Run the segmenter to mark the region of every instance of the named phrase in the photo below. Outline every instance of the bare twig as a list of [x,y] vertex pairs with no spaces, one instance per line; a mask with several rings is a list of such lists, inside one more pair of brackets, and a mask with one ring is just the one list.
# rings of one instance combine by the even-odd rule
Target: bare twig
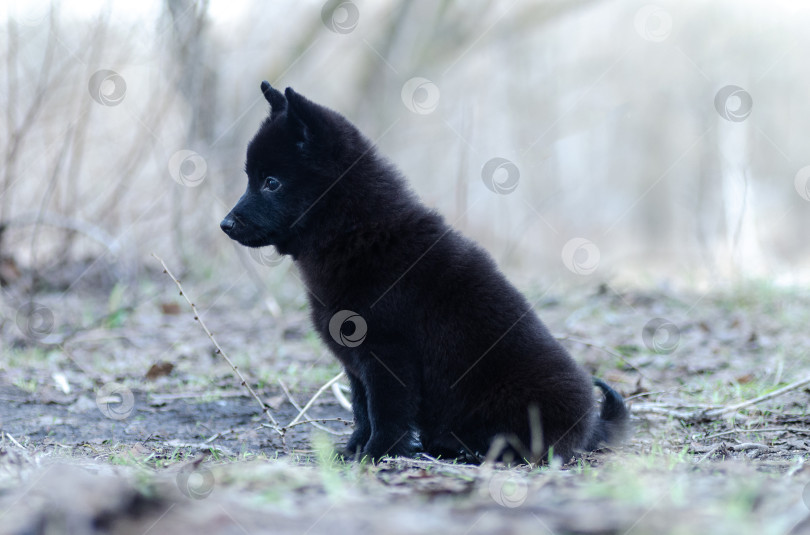
[[340,372],[339,374],[322,386],[299,412],[297,416],[285,427],[288,428],[294,425],[303,417],[306,412],[312,405],[317,398],[327,389],[333,384],[345,376],[344,372]]
[[[334,431],[325,426],[322,425],[318,422],[327,421],[346,421],[339,418],[335,419],[312,419],[302,420],[289,424],[281,429],[286,432],[289,429],[298,425],[309,423],[315,427],[325,432],[338,435],[342,435],[343,433]],[[305,412],[294,399],[284,383],[279,378],[278,382],[288,399],[295,409],[299,411],[299,417]]]
[[677,418],[689,423],[697,423],[713,421],[726,415],[737,412],[741,409],[770,400],[800,388],[810,383],[810,376],[777,390],[750,400],[728,406],[722,406],[691,404],[678,405],[649,403],[638,403],[633,405],[633,414],[657,414]]
[[686,420],[691,420],[697,415],[710,410],[718,408],[713,405],[685,404],[680,405],[648,402],[643,403],[634,403],[632,407],[632,412],[637,415],[644,414],[656,414]]
[[705,454],[695,463],[698,464],[709,458],[719,450],[725,448],[725,443],[721,442],[716,444]]
[[[324,418],[310,419],[300,420],[291,426],[286,427],[288,428],[293,427],[303,424],[317,422],[337,422],[347,424],[351,424],[350,421],[343,418],[337,417],[332,418]],[[342,434],[342,433],[329,430],[335,434]]]
[[704,441],[732,434],[755,433],[793,432],[791,433],[810,435],[810,429],[797,428],[793,427],[776,427],[772,428],[755,428],[747,429],[737,428],[694,439]]
[[6,432],[4,434],[5,438],[6,437],[14,444],[20,448],[26,451],[28,450],[20,444],[13,436]]
[[771,449],[766,445],[757,443],[743,443],[739,444],[734,444],[729,446],[728,448],[733,451],[763,450],[767,450]]
[[625,402],[627,402],[644,397],[655,396],[655,395],[664,394],[670,393],[670,391],[651,391],[647,392],[643,392],[630,396],[624,398]]
[[261,407],[263,412],[272,424],[270,427],[283,436],[284,432],[270,412],[269,408],[258,396],[245,379],[234,363],[230,359],[214,338],[213,334],[207,327],[200,316],[194,304],[185,293],[179,281],[173,274],[162,259],[152,252],[152,256],[156,258],[164,268],[164,272],[172,279],[177,286],[180,293],[190,306],[194,314],[194,318],[201,326],[216,349],[216,354],[221,355],[230,366],[240,380],[242,386],[244,386]]
[[810,383],[810,376],[769,393],[750,400],[745,401],[731,406],[708,410],[706,410],[696,415],[697,419],[703,421],[708,420],[712,420],[730,413],[735,412],[743,408],[763,402],[777,397],[806,385]]
[[306,419],[297,422],[283,429],[288,430],[299,425],[310,424],[323,431],[333,435],[342,436],[351,434],[353,431],[339,431],[333,430],[325,426],[319,425],[320,423],[327,422],[339,422],[348,425],[352,423],[342,418],[337,417],[337,418]]
[[331,387],[333,394],[336,398],[340,405],[344,408],[349,411],[353,410],[350,402],[347,398],[343,392],[341,384],[336,382]]
[[222,432],[218,432],[213,435],[202,443],[206,444],[211,444],[214,440],[225,437],[227,435],[235,433],[234,429],[230,429]]
[[[337,422],[349,425],[353,422],[340,418],[321,418],[319,419],[308,419],[300,420],[293,425],[281,428],[286,432],[293,427],[301,425],[310,424],[317,427],[316,425],[317,424],[325,422]],[[353,431],[335,431],[324,426],[318,428],[327,433],[338,436],[343,436],[350,435]],[[266,427],[270,425],[262,423],[258,428]]]

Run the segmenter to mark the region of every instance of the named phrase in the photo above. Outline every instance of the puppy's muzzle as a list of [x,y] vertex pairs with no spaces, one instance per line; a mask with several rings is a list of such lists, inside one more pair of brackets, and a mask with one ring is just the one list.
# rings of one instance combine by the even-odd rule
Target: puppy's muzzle
[[220,224],[220,228],[228,235],[232,232],[236,225],[235,217],[229,215],[224,218]]

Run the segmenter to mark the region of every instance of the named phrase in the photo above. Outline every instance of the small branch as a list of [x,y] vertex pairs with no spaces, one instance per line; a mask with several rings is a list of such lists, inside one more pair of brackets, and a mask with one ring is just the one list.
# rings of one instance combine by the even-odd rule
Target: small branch
[[[291,428],[304,423],[310,423],[315,427],[325,432],[333,434],[343,434],[334,431],[325,426],[321,425],[317,422],[324,421],[330,421],[334,419],[325,419],[321,420],[315,419],[309,419],[305,420],[302,420],[286,426],[282,428],[285,432]],[[300,406],[294,399],[284,383],[279,378],[278,382],[286,396],[295,409],[299,411],[299,415],[303,414],[303,410]]]
[[729,449],[733,451],[763,450],[767,451],[770,449],[767,445],[755,443],[742,443],[728,446]]
[[227,435],[235,433],[236,432],[232,429],[222,432],[218,432],[213,435],[202,443],[206,444],[209,444],[213,442],[213,441],[226,436]]
[[650,403],[637,403],[633,405],[633,414],[658,414],[676,418],[690,424],[710,422],[729,414],[737,412],[741,409],[773,399],[800,388],[810,383],[810,376],[777,390],[750,400],[728,406],[702,406],[695,404],[673,405]]
[[703,406],[691,404],[687,405],[668,404],[660,403],[643,403],[633,403],[632,408],[632,413],[637,416],[646,415],[656,415],[679,420],[690,423],[696,423],[699,415],[705,413],[706,411],[716,409],[716,406]]
[[713,455],[719,450],[725,448],[725,444],[722,442],[716,444],[695,463],[699,464],[709,458]]
[[734,405],[710,410],[706,410],[696,415],[697,420],[702,421],[706,421],[713,420],[729,413],[735,412],[743,408],[763,402],[777,397],[802,387],[810,383],[810,377],[801,380],[769,393],[750,400],[745,401]]
[[348,411],[353,411],[351,403],[343,393],[342,389],[342,385],[336,382],[331,387],[333,394],[341,406]]
[[291,427],[297,423],[320,395],[333,384],[339,380],[344,377],[344,372],[340,372],[339,374],[323,385],[299,412],[297,416],[285,427],[287,428]]
[[[301,420],[290,426],[288,428],[297,426],[303,424],[317,422],[336,422],[343,423],[348,425],[352,422],[343,418],[337,417],[332,418],[327,418],[309,419]],[[329,430],[333,432],[335,431]]]
[[216,349],[216,354],[221,355],[230,366],[240,380],[242,386],[244,386],[261,407],[263,412],[272,424],[270,427],[283,436],[284,432],[270,412],[269,408],[258,396],[245,379],[234,363],[230,359],[216,341],[212,333],[207,327],[200,316],[194,304],[185,293],[178,279],[172,273],[162,259],[152,252],[152,256],[156,258],[164,268],[164,272],[172,279],[177,286],[180,293],[190,306],[194,314],[194,318],[201,326]]
[[330,434],[341,436],[349,435],[353,431],[337,431],[319,424],[323,422],[339,422],[349,425],[352,423],[339,417],[337,418],[307,419],[301,420],[283,429],[288,430],[299,425],[310,424],[319,429]]
[[[338,431],[327,428],[329,427],[317,425],[324,422],[339,422],[349,426],[353,422],[340,418],[322,418],[320,419],[308,419],[300,420],[293,425],[281,428],[286,432],[293,427],[301,425],[309,424],[327,433],[338,436],[343,436],[350,435],[353,431]],[[257,429],[264,427],[271,427],[267,424],[261,423]]]
[[755,433],[793,432],[791,433],[810,435],[810,429],[797,428],[791,427],[778,427],[773,428],[762,428],[740,429],[732,429],[706,436],[694,439],[704,441],[732,434]]
[[624,398],[624,401],[627,402],[644,397],[648,397],[657,395],[670,393],[670,391],[651,391],[647,392],[643,392]]
[[27,449],[20,444],[13,436],[6,432],[5,431],[4,436],[8,438],[10,441],[21,449],[27,451]]

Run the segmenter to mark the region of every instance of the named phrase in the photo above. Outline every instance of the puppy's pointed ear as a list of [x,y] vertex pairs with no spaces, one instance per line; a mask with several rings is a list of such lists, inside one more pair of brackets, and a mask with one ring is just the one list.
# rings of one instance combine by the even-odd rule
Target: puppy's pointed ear
[[285,97],[281,92],[274,88],[266,81],[262,81],[261,86],[261,91],[271,106],[271,117],[276,117],[281,112],[285,110],[287,106],[287,101]]
[[315,105],[303,96],[295,92],[292,88],[288,87],[285,91],[284,95],[287,105],[287,116],[288,126],[293,133],[297,138],[301,147],[310,140],[313,128],[317,126],[317,120],[312,113],[312,107]]
[[294,109],[302,112],[309,108],[314,104],[307,99],[307,98],[300,94],[294,91],[292,87],[287,87],[285,90],[284,96]]

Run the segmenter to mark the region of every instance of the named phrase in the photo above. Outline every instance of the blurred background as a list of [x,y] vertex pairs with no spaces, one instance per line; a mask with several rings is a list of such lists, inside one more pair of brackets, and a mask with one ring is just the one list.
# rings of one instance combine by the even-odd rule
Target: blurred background
[[247,185],[243,167],[246,144],[268,111],[258,85],[263,78],[280,88],[288,86],[350,118],[408,176],[415,191],[464,233],[481,242],[518,285],[594,285],[607,280],[647,286],[664,282],[700,286],[741,278],[764,278],[785,285],[810,280],[810,252],[805,245],[810,224],[810,75],[802,60],[809,45],[810,7],[804,1],[660,1],[653,4],[626,0],[514,1],[311,1],[191,0],[44,2],[0,2],[0,98],[4,112],[0,120],[0,285],[23,281],[31,289],[53,286],[61,290],[139,280],[159,265],[149,254],[155,252],[183,275],[227,283],[247,271],[256,287],[240,282],[248,293],[259,287],[273,310],[281,294],[302,294],[291,263],[268,252],[236,248],[217,226]]

